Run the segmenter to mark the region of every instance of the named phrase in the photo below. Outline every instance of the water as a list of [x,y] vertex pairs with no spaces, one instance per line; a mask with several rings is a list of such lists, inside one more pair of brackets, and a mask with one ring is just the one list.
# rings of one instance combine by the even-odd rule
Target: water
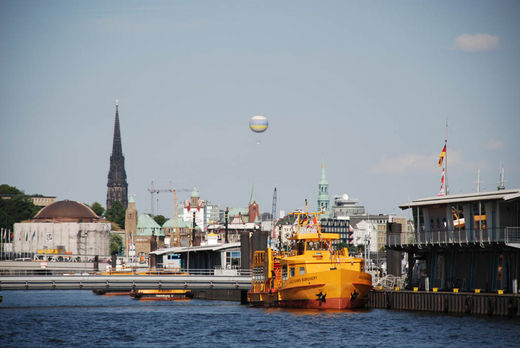
[[233,302],[192,300],[185,302],[148,302],[136,301],[126,296],[110,297],[97,296],[88,291],[2,291],[4,300],[0,305],[0,347],[175,347],[179,346],[218,347],[292,347],[296,346],[329,347],[375,346],[382,347],[417,347],[516,346],[520,346],[520,320],[494,317],[475,317],[391,311],[383,310],[336,311],[266,309],[252,308]]

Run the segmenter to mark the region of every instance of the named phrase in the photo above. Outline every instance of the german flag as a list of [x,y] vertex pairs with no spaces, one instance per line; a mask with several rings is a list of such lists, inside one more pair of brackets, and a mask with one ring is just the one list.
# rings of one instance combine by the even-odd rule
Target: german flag
[[443,160],[446,156],[446,145],[444,145],[444,147],[440,155],[440,158],[438,163],[439,167],[442,165]]

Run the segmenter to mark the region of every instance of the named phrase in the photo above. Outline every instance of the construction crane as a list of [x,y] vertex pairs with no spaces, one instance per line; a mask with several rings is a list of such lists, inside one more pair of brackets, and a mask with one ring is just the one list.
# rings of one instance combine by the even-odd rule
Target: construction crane
[[173,215],[174,223],[174,231],[177,245],[180,246],[180,232],[178,226],[178,205],[177,192],[191,192],[191,189],[178,189],[172,188],[172,183],[170,180],[168,189],[159,189],[155,188],[154,182],[152,179],[151,186],[148,190],[151,195],[151,214],[153,218],[155,210],[154,207],[154,195],[156,195],[157,203],[157,210],[158,208],[158,194],[162,192],[172,192]]
[[273,194],[272,209],[272,218],[273,224],[274,224],[276,212],[277,198],[277,189],[275,186]]
[[[147,190],[150,192],[151,196],[151,209],[150,213],[153,218],[155,216],[154,201],[154,194],[156,195],[157,205],[157,209],[158,207],[158,194],[162,192],[170,192],[173,190],[171,189],[156,189],[154,183],[153,179],[151,182],[151,187]],[[170,183],[170,188],[171,186],[171,181]]]

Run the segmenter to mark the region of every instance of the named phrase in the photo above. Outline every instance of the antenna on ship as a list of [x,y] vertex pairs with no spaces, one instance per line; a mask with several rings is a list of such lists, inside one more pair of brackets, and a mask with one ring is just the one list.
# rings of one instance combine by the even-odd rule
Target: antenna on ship
[[448,186],[448,168],[447,170],[448,164],[448,159],[447,152],[448,154],[447,148],[448,130],[448,118],[446,118],[446,131],[445,144],[446,152],[444,160],[445,162],[445,183],[444,187],[445,193],[444,191],[445,196],[447,196],[449,191]]

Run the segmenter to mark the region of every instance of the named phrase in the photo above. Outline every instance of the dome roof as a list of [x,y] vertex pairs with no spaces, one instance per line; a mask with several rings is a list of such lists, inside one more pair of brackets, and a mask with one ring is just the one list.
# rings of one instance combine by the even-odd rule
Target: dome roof
[[50,220],[64,219],[71,220],[69,219],[78,220],[98,220],[99,216],[96,215],[93,210],[84,204],[74,201],[65,200],[61,201],[55,202],[45,207],[35,216],[34,220],[43,220],[52,219]]

